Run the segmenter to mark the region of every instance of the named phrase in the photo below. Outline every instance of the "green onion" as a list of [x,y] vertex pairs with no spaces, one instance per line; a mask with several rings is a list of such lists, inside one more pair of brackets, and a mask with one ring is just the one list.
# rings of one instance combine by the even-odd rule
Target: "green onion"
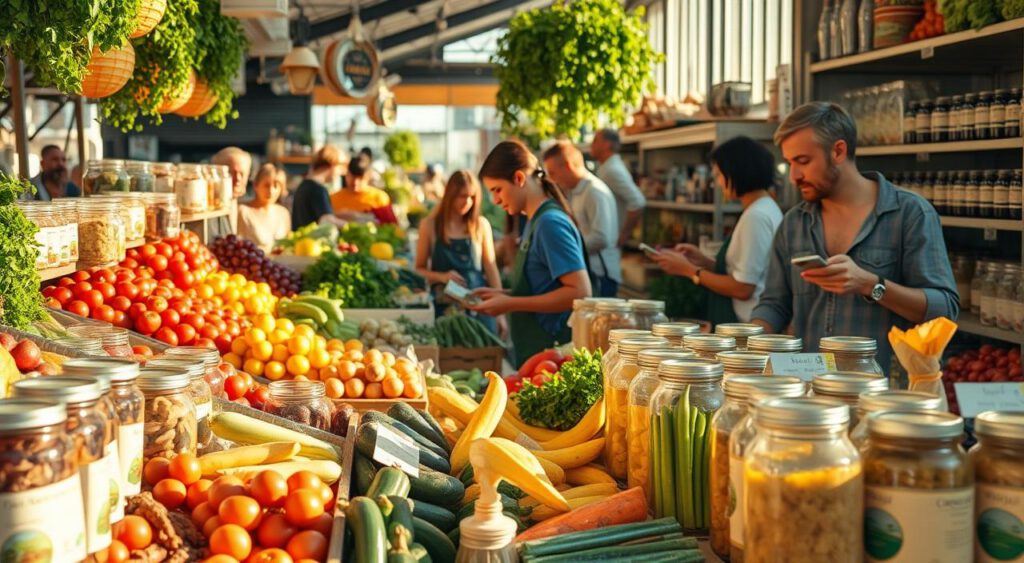
[[654,520],[635,523],[623,524],[590,530],[565,534],[542,539],[523,542],[519,547],[523,555],[538,556],[570,552],[582,549],[616,544],[640,538],[641,539],[659,535],[669,535],[681,533],[681,529],[677,521],[672,518],[661,518]]

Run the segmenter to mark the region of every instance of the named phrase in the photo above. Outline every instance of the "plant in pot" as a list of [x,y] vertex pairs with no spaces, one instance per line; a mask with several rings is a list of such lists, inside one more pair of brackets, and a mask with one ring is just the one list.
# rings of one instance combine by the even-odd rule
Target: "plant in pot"
[[417,134],[411,131],[405,130],[401,130],[393,133],[386,138],[383,149],[388,158],[390,163],[405,170],[410,170],[418,168],[422,166],[421,149],[419,138]]
[[201,96],[197,103],[198,107],[186,103],[185,110],[176,112],[185,117],[204,117],[206,123],[221,128],[225,128],[228,118],[236,119],[238,114],[233,107],[233,101],[236,96],[231,84],[239,72],[248,43],[238,19],[221,15],[219,0],[200,0],[195,27],[196,38],[194,67],[197,75],[197,92],[193,92],[193,100]]

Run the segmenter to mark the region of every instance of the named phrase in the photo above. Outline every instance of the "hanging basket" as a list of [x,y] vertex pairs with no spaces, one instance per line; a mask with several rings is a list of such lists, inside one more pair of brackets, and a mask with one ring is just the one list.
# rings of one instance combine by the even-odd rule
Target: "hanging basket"
[[80,94],[89,98],[103,98],[114,94],[123,88],[133,74],[135,63],[135,52],[130,42],[126,42],[123,46],[111,50],[106,53],[101,53],[97,47],[93,49],[91,61],[87,67]]
[[205,81],[197,80],[191,96],[186,103],[173,113],[183,117],[199,117],[210,111],[216,103],[218,98],[209,88]]
[[148,34],[161,20],[166,12],[167,0],[142,0],[138,13],[138,22],[135,31],[132,33],[131,38],[137,38]]
[[196,77],[194,71],[190,73],[188,82],[186,86],[178,96],[165,99],[163,103],[158,109],[158,113],[169,113],[177,111],[189,101],[195,88],[196,82]]

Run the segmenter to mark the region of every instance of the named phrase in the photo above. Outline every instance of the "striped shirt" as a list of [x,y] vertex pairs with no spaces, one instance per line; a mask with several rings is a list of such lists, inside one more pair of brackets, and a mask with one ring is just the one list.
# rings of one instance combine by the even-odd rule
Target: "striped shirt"
[[[803,338],[807,351],[817,351],[820,338],[830,336],[860,336],[874,338],[878,343],[877,361],[887,373],[892,353],[887,334],[893,325],[905,329],[913,324],[879,304],[866,302],[859,294],[839,295],[828,292],[800,278],[800,270],[790,263],[791,258],[812,253],[827,258],[820,203],[803,202],[787,212],[774,240],[765,290],[751,316],[769,323],[778,333],[791,324],[796,335]],[[861,268],[906,287],[924,290],[927,302],[925,321],[942,316],[956,321],[959,310],[959,299],[938,216],[929,203],[920,196],[896,187],[878,172],[864,172],[863,176],[878,182],[879,188],[875,210],[866,219],[847,254]]]

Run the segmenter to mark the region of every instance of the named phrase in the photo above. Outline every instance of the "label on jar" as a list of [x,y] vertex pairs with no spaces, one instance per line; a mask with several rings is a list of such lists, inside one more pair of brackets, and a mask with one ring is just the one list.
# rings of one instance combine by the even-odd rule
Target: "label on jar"
[[990,124],[994,126],[1002,127],[1005,121],[1006,117],[1005,105],[993,103],[990,108],[989,119]]
[[979,483],[977,487],[976,528],[976,539],[975,560],[979,563],[989,563],[1013,561],[1024,561],[1024,491],[1020,488],[1004,487]]
[[1019,103],[1006,104],[1005,116],[1004,121],[1007,127],[1020,127],[1021,107]]
[[197,421],[205,420],[209,417],[212,412],[212,401],[208,401],[203,403],[196,403],[196,415]]
[[123,519],[125,515],[125,492],[121,480],[119,449],[118,440],[114,438],[105,448],[105,458],[109,464],[108,469],[108,475],[111,477],[110,482],[111,522],[117,522]]
[[82,485],[82,496],[85,507],[86,544],[89,553],[94,553],[109,546],[111,539],[111,510],[112,494],[112,482],[116,480],[110,470],[109,459],[105,456],[80,466],[80,474]]
[[183,211],[206,211],[208,203],[207,182],[201,179],[195,179],[193,180],[179,180],[175,182],[175,190],[177,194],[179,205]]
[[966,193],[965,184],[957,182],[950,192],[949,203],[951,206],[958,207],[964,202]]
[[949,117],[947,111],[936,111],[931,114],[931,131],[933,135],[947,132],[949,125]]
[[128,240],[136,241],[145,237],[145,207],[131,206],[129,209],[129,225]]
[[962,109],[949,110],[948,129],[952,135],[959,131],[961,121]]
[[58,234],[59,242],[59,260],[61,264],[66,264],[72,261],[71,254],[71,227],[67,225],[56,227]]
[[974,487],[942,490],[918,490],[898,488],[867,486],[865,497],[864,535],[866,561],[916,561],[932,563],[959,563],[971,560],[974,505]]
[[76,474],[60,482],[26,491],[0,494],[0,547],[4,561],[50,561],[59,562],[84,560],[87,554],[83,518],[82,491],[80,476]]
[[915,122],[915,132],[919,134],[931,132],[931,114],[929,113],[920,112],[916,115]]
[[69,250],[70,260],[73,262],[78,260],[79,255],[78,242],[79,242],[78,235],[78,227],[77,223],[71,223],[65,227],[67,231],[69,239]]
[[124,496],[131,496],[137,494],[141,491],[141,485],[143,457],[144,427],[143,423],[121,424],[118,430],[118,452],[119,470],[121,477],[121,484]]
[[996,185],[993,190],[993,202],[996,207],[1008,208],[1010,200],[1009,201],[1010,191],[1007,185]]
[[729,477],[729,503],[728,510],[730,533],[730,542],[733,546],[744,547],[744,536],[745,528],[743,516],[743,495],[744,461],[742,457],[730,454]]
[[50,244],[48,231],[44,228],[39,228],[34,235],[35,245],[38,250],[38,254],[36,260],[36,268],[41,269],[49,267],[47,257]]
[[978,105],[974,111],[974,125],[976,130],[980,130],[982,129],[987,130],[989,126],[990,109],[988,106]]

